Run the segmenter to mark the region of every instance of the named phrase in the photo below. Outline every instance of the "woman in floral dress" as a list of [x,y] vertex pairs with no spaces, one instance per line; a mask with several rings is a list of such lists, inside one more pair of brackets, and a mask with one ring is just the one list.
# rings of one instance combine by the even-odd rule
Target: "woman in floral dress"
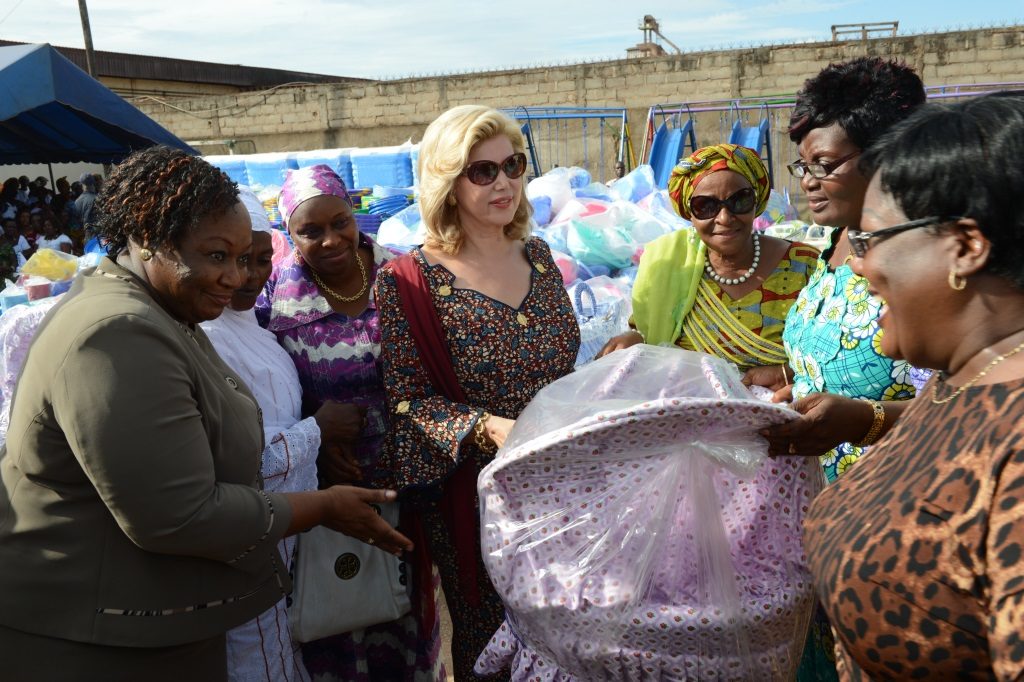
[[[422,276],[443,332],[445,349],[466,402],[450,400],[435,389],[423,366],[398,292],[397,275],[389,266],[378,275],[375,297],[380,311],[383,369],[393,429],[385,453],[393,484],[416,500],[427,546],[414,535],[418,551],[428,549],[439,570],[454,629],[452,647],[456,681],[474,680],[473,663],[502,624],[504,609],[487,576],[480,553],[479,510],[475,486],[477,474],[504,441],[517,415],[543,386],[572,371],[580,341],[578,323],[547,245],[529,235],[529,206],[522,177],[526,169],[524,142],[517,125],[499,112],[482,106],[461,106],[446,112],[428,127],[420,147],[421,209],[428,235],[426,244],[410,252],[417,277]],[[507,671],[480,670],[491,679],[507,678]]]
[[[807,82],[798,97],[790,123],[790,138],[797,143],[801,159],[789,165],[791,174],[799,178],[816,224],[834,226],[830,247],[823,252],[815,270],[786,319],[783,339],[794,381],[786,387],[773,383],[779,372],[758,373],[756,369],[747,373],[747,381],[777,389],[776,399],[790,400],[804,418],[766,431],[773,452],[819,456],[828,482],[833,482],[863,455],[866,447],[883,435],[905,410],[924,377],[904,361],[893,361],[880,351],[879,302],[868,294],[869,281],[854,273],[849,264],[852,257],[846,236],[847,228],[858,228],[868,179],[859,171],[856,158],[893,124],[905,118],[926,99],[922,82],[911,68],[872,56],[828,66]],[[836,680],[833,636],[823,611],[818,608],[798,675],[800,682]]]

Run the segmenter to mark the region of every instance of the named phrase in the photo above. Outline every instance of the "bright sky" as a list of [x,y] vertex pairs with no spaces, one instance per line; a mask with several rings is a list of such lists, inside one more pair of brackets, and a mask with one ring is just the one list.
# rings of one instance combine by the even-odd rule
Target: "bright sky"
[[[1020,0],[899,0],[684,0],[635,3],[625,0],[519,0],[512,2],[469,0],[383,0],[375,2],[338,0],[187,0],[88,0],[94,47],[103,50],[372,78],[388,78],[625,57],[625,50],[641,40],[638,24],[647,12],[659,20],[663,34],[685,51],[831,38],[830,25],[899,20],[901,34],[1024,23],[1024,3]],[[0,37],[4,39],[82,48],[83,40],[77,0],[0,0]]]

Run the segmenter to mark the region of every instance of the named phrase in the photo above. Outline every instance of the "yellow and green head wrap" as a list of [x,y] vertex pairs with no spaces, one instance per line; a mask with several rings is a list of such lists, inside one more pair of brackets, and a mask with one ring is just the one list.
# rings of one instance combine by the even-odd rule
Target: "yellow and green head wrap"
[[756,151],[749,148],[726,143],[701,148],[680,162],[672,171],[668,185],[668,191],[677,212],[690,221],[691,215],[689,206],[691,197],[700,181],[709,174],[722,170],[732,170],[747,179],[754,191],[756,198],[755,215],[759,215],[765,210],[771,191],[768,170]]

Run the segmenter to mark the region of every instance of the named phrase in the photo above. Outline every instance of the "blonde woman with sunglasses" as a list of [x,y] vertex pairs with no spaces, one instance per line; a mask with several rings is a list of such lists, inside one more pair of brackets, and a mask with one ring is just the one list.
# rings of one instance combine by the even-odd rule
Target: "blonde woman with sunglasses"
[[609,341],[598,356],[639,343],[677,346],[722,357],[744,368],[773,365],[781,377],[786,357],[781,342],[785,315],[810,276],[819,252],[808,245],[760,235],[752,229],[754,218],[763,211],[771,191],[767,170],[756,151],[729,143],[700,148],[675,167],[669,182],[669,194],[678,213],[692,222],[693,229],[669,234],[646,246],[633,292],[632,330]]
[[[475,482],[479,472],[505,440],[518,414],[542,387],[573,370],[580,337],[575,315],[547,245],[529,234],[530,207],[525,194],[526,146],[517,124],[493,108],[466,105],[447,111],[429,126],[420,145],[420,206],[427,234],[426,243],[379,273],[375,289],[381,325],[383,374],[392,423],[385,455],[394,485],[418,505],[417,516],[425,541],[417,542],[420,566],[426,550],[439,568],[454,630],[452,645],[455,680],[507,679],[503,661],[480,668],[483,678],[474,676],[474,662],[503,622],[504,609],[487,576],[480,553],[479,516]],[[417,343],[417,327],[410,321],[420,311],[437,320],[436,339],[424,348]],[[403,300],[403,282],[415,285],[418,295],[412,317]],[[443,365],[455,388],[446,387],[429,370],[432,359]]]

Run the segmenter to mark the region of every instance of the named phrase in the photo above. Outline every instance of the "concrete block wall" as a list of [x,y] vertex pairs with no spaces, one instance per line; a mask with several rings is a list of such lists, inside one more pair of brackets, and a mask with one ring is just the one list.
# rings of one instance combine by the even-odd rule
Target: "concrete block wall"
[[[1024,81],[1024,25],[999,28],[841,42],[826,42],[689,53],[664,57],[385,81],[370,83],[284,87],[261,93],[243,93],[164,102],[143,99],[135,104],[181,138],[194,142],[232,139],[251,141],[244,151],[298,151],[308,149],[399,144],[410,138],[416,142],[429,122],[449,107],[472,102],[500,107],[529,106],[600,106],[627,107],[635,150],[639,152],[647,111],[652,104],[730,99],[750,96],[793,95],[805,80],[827,64],[868,54],[900,59],[915,67],[927,86]],[[583,156],[582,132],[578,130],[560,131],[561,166],[582,162]],[[714,142],[727,122],[704,115],[698,122],[699,144]],[[607,154],[602,166],[609,174],[615,157]],[[591,130],[588,157],[597,142]],[[212,153],[223,152],[223,147],[202,147]],[[776,157],[787,157],[792,151],[779,149]],[[606,149],[615,148],[614,139],[606,138]],[[772,126],[785,125],[775,117]],[[542,150],[546,140],[537,140]]]

